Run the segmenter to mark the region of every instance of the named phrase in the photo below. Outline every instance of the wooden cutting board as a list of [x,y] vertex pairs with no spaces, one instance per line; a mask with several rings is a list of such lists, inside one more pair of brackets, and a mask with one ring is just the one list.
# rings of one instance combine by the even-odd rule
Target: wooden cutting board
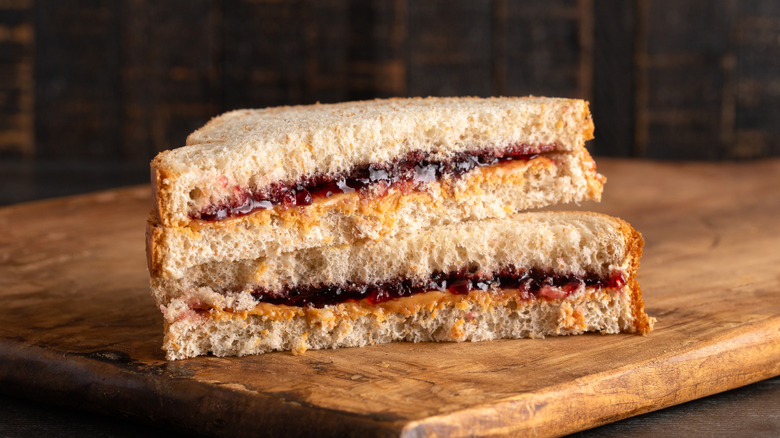
[[731,164],[681,164],[600,160],[600,171],[609,177],[603,202],[581,207],[623,217],[644,233],[647,245],[639,274],[648,312],[659,319],[651,335],[599,335],[474,343],[414,344],[400,343],[356,349],[310,351],[298,357],[284,352],[241,358],[204,357],[168,363],[162,355],[162,317],[148,293],[144,251],[144,224],[151,207],[149,187],[138,187],[0,208],[0,388],[5,392],[116,415],[129,416],[172,428],[228,435],[339,435],[436,436],[529,434],[541,436],[565,434],[740,386],[780,374],[780,160]]

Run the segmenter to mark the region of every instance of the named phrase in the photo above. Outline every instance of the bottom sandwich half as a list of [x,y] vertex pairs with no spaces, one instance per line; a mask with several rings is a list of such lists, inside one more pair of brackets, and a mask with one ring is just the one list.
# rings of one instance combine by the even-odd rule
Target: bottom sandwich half
[[642,236],[622,220],[590,212],[523,213],[505,219],[469,222],[443,226],[379,241],[367,241],[349,245],[308,249],[255,260],[207,263],[189,269],[182,278],[152,277],[152,292],[165,317],[164,349],[169,359],[182,359],[210,353],[219,356],[255,354],[278,350],[290,350],[298,354],[308,349],[355,347],[388,342],[471,341],[577,334],[587,332],[645,334],[652,329],[653,319],[646,316],[636,276],[642,247]]

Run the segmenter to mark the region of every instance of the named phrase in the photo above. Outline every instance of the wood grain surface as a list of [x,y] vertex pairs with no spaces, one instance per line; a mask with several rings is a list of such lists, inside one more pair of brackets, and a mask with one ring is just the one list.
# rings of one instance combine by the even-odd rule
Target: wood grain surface
[[589,99],[599,132],[592,146],[596,154],[628,157],[723,160],[780,156],[780,43],[780,3],[776,0],[679,0],[672,2],[641,0],[430,0],[423,2],[404,0],[167,0],[107,0],[82,2],[3,0],[0,9],[0,153],[28,162],[89,161],[147,164],[156,152],[181,145],[186,136],[218,113],[233,109],[398,96],[517,95],[549,95]]
[[659,320],[650,336],[600,335],[474,343],[415,344],[401,343],[363,348],[308,352],[300,357],[283,352],[243,358],[204,357],[178,362],[165,362],[162,351],[162,318],[149,295],[143,245],[144,222],[152,203],[146,186],[0,208],[0,294],[4,308],[0,321],[0,389],[4,392],[145,421],[177,429],[224,435],[331,435],[438,436],[527,434],[541,436],[562,435],[780,375],[780,160],[732,164],[677,164],[599,159],[600,171],[609,177],[603,203],[580,206],[623,217],[645,234],[646,246],[639,277],[648,311]]

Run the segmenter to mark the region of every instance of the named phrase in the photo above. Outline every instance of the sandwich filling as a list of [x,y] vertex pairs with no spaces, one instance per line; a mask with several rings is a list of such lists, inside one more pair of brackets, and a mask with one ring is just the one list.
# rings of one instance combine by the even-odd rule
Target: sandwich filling
[[446,273],[435,273],[425,280],[397,279],[372,283],[350,282],[339,285],[310,285],[284,288],[278,291],[270,291],[263,288],[254,288],[251,293],[256,302],[290,306],[322,308],[326,306],[363,300],[372,305],[434,291],[445,292],[456,295],[467,295],[473,291],[497,292],[516,289],[521,299],[543,298],[548,299],[560,299],[565,298],[583,287],[599,290],[604,289],[621,289],[625,284],[626,280],[623,273],[616,272],[608,277],[602,277],[590,274],[581,275],[569,274],[564,275],[535,269],[523,270],[510,266],[498,272],[487,274],[480,272],[472,272],[467,269]]
[[207,205],[199,211],[190,214],[191,219],[211,222],[250,214],[256,211],[279,207],[286,209],[298,206],[308,206],[320,199],[325,199],[338,194],[357,193],[361,195],[381,196],[391,188],[398,187],[405,191],[414,190],[428,183],[449,178],[457,178],[477,168],[500,165],[511,161],[529,161],[542,154],[555,151],[556,145],[535,145],[519,144],[500,149],[486,149],[458,154],[445,160],[437,160],[420,151],[413,152],[391,162],[382,164],[373,163],[356,167],[351,170],[337,174],[317,174],[305,177],[293,182],[276,182],[262,189],[255,189],[235,187],[233,198],[223,203]]
[[[509,268],[491,276],[469,273],[464,270],[449,274],[436,274],[427,282],[405,280],[370,284],[287,289],[285,294],[270,294],[257,288],[252,294],[254,305],[234,307],[219,304],[204,296],[186,295],[161,308],[169,324],[182,320],[236,321],[254,317],[266,322],[289,322],[298,317],[304,317],[310,330],[325,330],[329,335],[345,336],[354,329],[352,324],[372,316],[378,322],[419,317],[426,314],[435,319],[438,312],[456,312],[461,319],[451,326],[444,324],[451,333],[435,333],[443,340],[466,340],[465,323],[478,324],[480,320],[491,320],[493,312],[517,314],[522,319],[526,308],[533,312],[552,312],[555,334],[571,329],[574,333],[589,330],[587,313],[600,306],[620,306],[624,319],[615,324],[631,324],[621,329],[643,333],[650,331],[651,321],[643,317],[642,302],[634,289],[628,288],[626,274],[617,271],[605,278],[592,275],[563,275],[537,270],[519,271]],[[307,348],[302,344],[299,353]],[[508,316],[498,316],[504,321]]]

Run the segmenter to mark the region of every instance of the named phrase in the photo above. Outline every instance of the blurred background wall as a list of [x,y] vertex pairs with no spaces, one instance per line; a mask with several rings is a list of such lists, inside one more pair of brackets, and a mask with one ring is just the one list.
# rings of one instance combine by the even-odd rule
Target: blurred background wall
[[776,0],[275,0],[89,0],[85,1],[0,0],[0,175],[0,204],[146,181],[149,161],[158,151],[182,145],[187,135],[217,113],[236,108],[401,96],[450,95],[550,95],[589,99],[598,137],[590,146],[595,155],[680,160],[750,159],[780,155],[780,1]]

